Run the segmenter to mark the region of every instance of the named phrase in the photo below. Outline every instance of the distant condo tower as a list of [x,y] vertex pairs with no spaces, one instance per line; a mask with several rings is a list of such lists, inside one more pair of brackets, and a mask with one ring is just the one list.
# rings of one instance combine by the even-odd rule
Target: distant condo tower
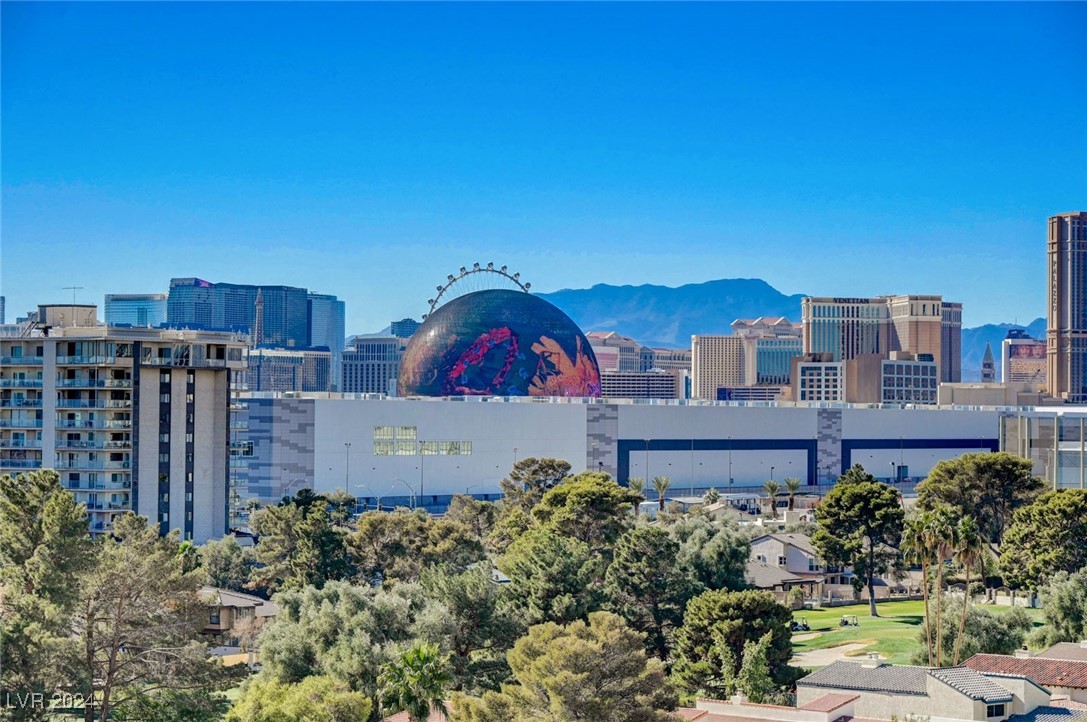
[[1048,264],[1047,385],[1049,395],[1077,404],[1087,403],[1087,212],[1075,212],[1051,216],[1048,223]]

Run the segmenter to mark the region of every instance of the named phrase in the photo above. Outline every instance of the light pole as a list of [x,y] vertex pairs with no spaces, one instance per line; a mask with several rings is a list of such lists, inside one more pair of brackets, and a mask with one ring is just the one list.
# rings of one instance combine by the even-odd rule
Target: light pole
[[480,484],[473,484],[466,487],[465,492],[466,495],[469,495],[470,490],[473,488],[482,488]]
[[344,442],[345,450],[345,466],[344,489],[345,493],[349,493],[349,469],[351,442]]
[[513,463],[514,467],[516,466],[518,459],[518,454],[519,450],[518,447],[513,447]]
[[415,506],[415,492],[413,488],[410,484],[404,480],[399,478],[392,479],[393,482],[398,482],[402,484],[408,489],[409,493],[409,508],[414,510]]
[[[376,493],[367,485],[363,483],[355,484],[356,489],[362,488],[366,489],[371,495],[374,495],[377,501],[377,510],[378,512],[382,511],[381,507],[382,495]],[[356,508],[359,506],[356,504]]]
[[890,464],[892,468],[892,482],[897,482],[897,475],[896,470],[897,468],[895,462],[891,460]]
[[773,481],[775,467],[772,464],[770,467],[770,481]]
[[287,485],[283,489],[283,493],[284,497],[289,497],[288,493],[291,487],[295,484],[299,482],[306,482],[306,477],[300,477],[289,481]]

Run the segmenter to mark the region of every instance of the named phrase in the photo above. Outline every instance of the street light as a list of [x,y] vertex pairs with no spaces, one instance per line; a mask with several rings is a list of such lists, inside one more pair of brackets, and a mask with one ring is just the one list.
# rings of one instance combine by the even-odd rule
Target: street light
[[288,492],[293,485],[299,482],[304,482],[307,480],[306,477],[300,477],[289,481],[287,485],[283,489],[283,496],[288,497],[290,496]]
[[466,487],[465,492],[466,495],[469,495],[470,490],[473,488],[482,488],[480,484],[473,484]]
[[774,471],[775,468],[772,464],[770,467],[770,481],[773,481]]
[[[378,512],[382,511],[381,506],[382,496],[381,494],[377,494],[367,485],[363,483],[355,484],[355,489],[364,488],[372,495],[377,499],[377,510]],[[358,504],[356,504],[356,509],[358,508]]]
[[413,487],[404,480],[399,478],[392,479],[393,482],[398,482],[402,484],[408,489],[409,493],[409,508],[414,509],[415,507],[415,492]]

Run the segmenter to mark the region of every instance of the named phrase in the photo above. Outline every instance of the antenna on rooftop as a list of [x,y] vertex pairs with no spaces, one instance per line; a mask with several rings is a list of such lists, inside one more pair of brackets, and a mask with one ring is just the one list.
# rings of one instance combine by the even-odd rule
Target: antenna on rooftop
[[62,290],[72,290],[72,304],[75,305],[76,303],[76,291],[80,290],[84,290],[84,287],[78,286],[70,286],[66,287],[62,287]]

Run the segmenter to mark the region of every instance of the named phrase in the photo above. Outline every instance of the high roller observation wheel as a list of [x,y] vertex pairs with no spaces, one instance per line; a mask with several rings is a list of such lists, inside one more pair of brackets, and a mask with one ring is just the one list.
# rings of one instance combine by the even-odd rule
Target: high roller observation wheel
[[[424,321],[443,303],[443,298],[450,300],[458,296],[477,291],[494,288],[488,284],[488,280],[497,280],[496,276],[507,281],[525,293],[530,293],[531,283],[521,281],[519,272],[511,273],[505,265],[496,268],[492,261],[483,266],[479,263],[474,263],[471,268],[461,266],[457,275],[449,274],[445,283],[436,286],[437,295],[427,301],[429,305],[429,312],[422,317]],[[458,283],[463,292],[457,292]]]

